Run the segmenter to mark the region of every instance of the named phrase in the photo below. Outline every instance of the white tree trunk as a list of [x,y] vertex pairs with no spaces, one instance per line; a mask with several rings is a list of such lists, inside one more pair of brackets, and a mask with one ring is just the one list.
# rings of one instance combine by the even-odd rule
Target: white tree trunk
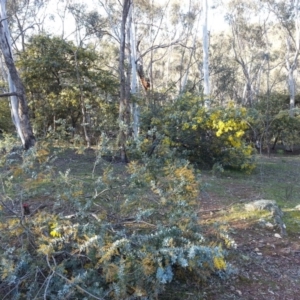
[[[294,71],[297,70],[297,66],[300,49],[300,32],[299,25],[300,27],[299,14],[299,0],[296,0],[294,5],[295,15],[295,27],[296,31],[295,36],[295,52],[292,64],[290,64],[288,55],[286,60],[288,71],[288,82],[290,94],[290,109],[289,113],[291,117],[294,117],[295,102],[296,86],[296,82],[294,76]],[[287,40],[287,51],[289,55],[290,49],[290,37],[288,37]]]
[[35,145],[35,140],[29,120],[28,114],[28,110],[24,86],[21,81],[18,73],[14,63],[12,52],[10,33],[8,28],[6,12],[6,0],[0,0],[0,44],[1,48],[8,71],[8,80],[10,92],[17,94],[11,97],[11,106],[12,118],[17,130],[19,136],[25,149],[29,149],[31,147]]
[[[196,48],[196,41],[198,36],[196,31],[196,33],[194,35],[193,41],[192,48],[190,51],[189,60],[187,64],[186,69],[181,79],[180,80],[181,84],[180,85],[180,93],[182,93],[186,91],[186,88],[190,71],[191,66],[192,62],[192,59],[194,56]],[[191,36],[193,34],[192,31],[190,32]],[[198,28],[198,24],[197,23],[196,28]],[[181,65],[184,66],[183,62]],[[199,22],[199,19],[198,20]]]
[[204,86],[204,103],[205,107],[210,107],[210,93],[209,74],[209,51],[208,42],[209,44],[208,33],[207,23],[208,13],[208,5],[207,0],[203,0],[203,21],[202,25],[203,39],[203,66]]
[[294,117],[295,101],[295,86],[294,71],[291,67],[288,71],[288,81],[290,96],[290,106],[289,115],[292,117]]
[[126,56],[125,58],[126,42],[126,36],[127,38],[126,29],[126,25],[128,21],[128,15],[132,4],[132,0],[123,0],[122,19],[121,23],[120,38],[120,43],[119,66],[120,88],[120,94],[119,117],[119,132],[118,143],[120,148],[121,162],[127,162],[128,160],[126,153],[126,149],[125,145],[129,135],[130,117],[130,103],[129,99],[130,95],[130,85],[128,75],[130,78],[130,72],[129,74],[128,69],[125,65]]
[[[1,34],[3,33],[4,37],[0,37],[6,39],[7,46],[8,46],[5,50],[8,52],[5,54],[9,56],[13,54],[12,53],[11,41],[7,22],[6,9],[5,4],[6,6],[6,0],[1,0],[0,12],[2,27]],[[19,101],[17,97],[18,96],[11,96],[10,95],[12,120],[17,130],[17,132],[21,140],[23,145],[25,144],[25,140],[21,128],[20,120],[18,112],[19,108]],[[9,70],[8,71],[7,79],[8,81],[9,87],[9,91],[13,93],[16,93],[16,89],[11,77]],[[4,49],[1,50],[4,51]],[[3,55],[5,55],[4,52]]]
[[[131,9],[129,15],[129,19],[128,30],[130,37],[130,48],[131,70],[131,95],[135,98],[138,92],[138,87],[137,66],[137,59],[135,25],[133,21],[133,6],[132,4]],[[137,139],[139,135],[139,117],[140,111],[139,106],[135,99],[133,99],[132,105],[133,127],[133,131],[134,139]]]
[[286,58],[286,66],[288,73],[288,78],[287,78],[290,96],[290,107],[289,113],[290,117],[294,117],[295,100],[296,84],[294,77],[294,72],[296,68],[297,60],[299,52],[299,47],[297,50],[296,48],[296,53],[295,55],[292,63],[290,63],[290,47],[291,49],[290,41],[290,37],[287,37],[286,43],[287,47]]

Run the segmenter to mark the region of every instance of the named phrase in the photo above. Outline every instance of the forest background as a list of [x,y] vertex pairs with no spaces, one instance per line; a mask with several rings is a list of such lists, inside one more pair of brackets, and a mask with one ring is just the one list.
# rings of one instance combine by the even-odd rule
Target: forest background
[[[175,276],[199,277],[203,280],[213,274],[224,278],[235,271],[226,262],[223,248],[234,244],[226,233],[218,231],[211,242],[203,239],[196,209],[201,191],[199,170],[212,170],[213,174],[221,174],[227,168],[250,173],[256,168],[255,152],[270,154],[280,143],[285,151],[293,151],[299,145],[300,127],[298,85],[298,63],[300,47],[300,30],[299,1],[263,0],[193,1],[96,0],[92,1],[15,0],[7,2],[6,7],[14,61],[25,89],[29,118],[32,129],[28,126],[30,142],[26,153],[16,146],[16,128],[10,117],[14,101],[0,97],[0,110],[2,189],[0,197],[2,210],[2,229],[9,229],[1,250],[1,286],[3,295],[17,299],[55,299],[84,295],[89,299],[134,299],[138,297],[154,299]],[[73,148],[79,155],[92,148],[96,155],[89,177],[73,177],[69,168],[62,172],[55,163],[65,148]],[[54,205],[47,212],[28,211],[28,200],[46,198]],[[12,92],[9,84],[10,68],[2,58],[1,94]],[[9,222],[4,221],[8,211],[16,216]],[[25,114],[19,105],[20,118]],[[59,206],[62,214],[56,213]]]

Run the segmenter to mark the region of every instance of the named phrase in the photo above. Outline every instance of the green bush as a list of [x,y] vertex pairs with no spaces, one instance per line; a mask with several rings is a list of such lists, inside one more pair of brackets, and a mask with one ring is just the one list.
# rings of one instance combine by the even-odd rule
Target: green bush
[[[199,204],[199,177],[187,161],[174,158],[171,151],[165,147],[163,157],[155,153],[150,157],[146,156],[138,162],[133,160],[122,173],[116,164],[114,167],[101,158],[101,148],[91,175],[87,177],[74,176],[69,168],[66,172],[58,172],[52,167],[56,154],[48,151],[49,145],[40,142],[38,146],[25,153],[19,153],[22,163],[8,159],[1,160],[4,172],[0,172],[3,186],[0,196],[2,209],[0,220],[1,235],[0,262],[1,288],[0,293],[3,299],[66,299],[155,299],[163,290],[166,284],[172,282],[180,272],[193,273],[204,280],[212,274],[226,275],[230,269],[224,258],[225,254],[221,247],[211,246],[202,236],[197,212]],[[48,195],[47,205],[53,208],[26,216],[19,210],[24,200]],[[96,164],[101,164],[101,175],[96,175],[95,170]]]
[[[169,143],[170,147],[174,148],[179,157],[184,157],[190,161],[197,164],[201,167],[207,167],[211,168],[214,164],[243,169],[250,172],[254,167],[254,151],[252,145],[245,142],[245,133],[248,127],[246,120],[247,116],[247,112],[245,108],[240,108],[230,104],[226,107],[214,107],[207,109],[202,105],[200,99],[189,94],[185,94],[170,106],[163,109],[156,116],[151,118],[147,118],[150,127],[155,128],[155,131],[163,135],[165,143]],[[149,143],[149,134],[147,134],[147,138],[144,143]]]
[[[284,143],[286,147],[292,149],[294,145],[300,144],[299,134],[300,120],[299,108],[295,108],[293,117],[290,115],[289,104],[289,96],[284,94],[276,93],[272,93],[271,95],[262,97],[260,99],[254,106],[253,108],[249,109],[247,113],[250,126],[247,134],[252,141],[259,140],[261,144],[262,148],[275,148],[277,143]],[[299,102],[298,96],[295,103]]]
[[11,118],[11,114],[9,106],[9,100],[3,99],[3,97],[0,101],[0,133],[4,132],[9,133],[11,133],[14,129],[13,123]]

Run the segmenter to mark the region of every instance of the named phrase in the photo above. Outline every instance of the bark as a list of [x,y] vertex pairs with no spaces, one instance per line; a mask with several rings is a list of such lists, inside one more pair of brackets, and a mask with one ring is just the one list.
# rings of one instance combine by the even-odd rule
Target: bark
[[233,46],[234,56],[237,63],[242,67],[242,71],[244,75],[245,81],[245,85],[243,93],[244,106],[248,104],[251,108],[252,105],[253,99],[253,92],[251,76],[251,67],[247,66],[247,62],[244,60],[242,56],[243,52],[243,48],[241,44],[241,38],[240,34],[238,30],[238,27],[234,20],[231,20],[232,33],[233,37]]
[[[289,113],[292,118],[295,114],[294,110],[295,106],[296,82],[294,76],[294,72],[297,71],[298,58],[300,53],[300,33],[299,6],[299,0],[296,0],[294,4],[295,20],[295,52],[291,64],[288,56],[286,59],[288,70],[288,79],[290,94],[290,109]],[[292,37],[288,37],[287,40],[287,51],[289,54],[290,50],[290,39],[292,39]]]
[[[129,48],[130,55],[131,61],[131,94],[133,97],[137,94],[138,90],[137,68],[137,47],[136,42],[135,25],[133,21],[133,4],[130,11],[129,23],[128,28],[128,34],[130,43]],[[134,100],[132,103],[133,126],[133,131],[134,139],[137,139],[139,135],[139,107],[138,103]]]
[[0,98],[3,97],[18,96],[17,93],[13,92],[9,92],[11,93],[6,93],[0,94]]
[[139,76],[141,83],[145,90],[147,92],[150,87],[151,87],[150,80],[149,78],[146,78],[143,68],[143,66],[140,62],[137,67],[137,72]]
[[287,48],[286,61],[286,65],[288,73],[288,84],[290,95],[290,105],[289,116],[294,117],[295,102],[296,86],[296,82],[294,77],[294,73],[297,68],[297,65],[299,53],[299,45],[300,44],[296,43],[296,51],[293,59],[291,63],[289,58],[291,45],[290,44],[290,37],[287,37],[287,42],[286,40]]
[[289,113],[290,117],[294,117],[296,87],[295,72],[297,72],[297,68],[298,60],[300,53],[300,25],[299,4],[299,0],[292,0],[289,4],[287,0],[287,5],[290,5],[289,12],[293,11],[293,18],[295,29],[295,36],[287,24],[289,23],[286,19],[286,12],[280,10],[275,6],[271,5],[275,3],[270,2],[269,5],[270,10],[274,12],[285,32],[286,38],[286,53],[285,60],[287,71],[287,78],[288,86],[290,94],[290,106]]
[[290,96],[290,106],[289,115],[292,117],[294,117],[295,99],[295,85],[294,72],[293,68],[289,68],[288,71],[288,81]]
[[126,25],[130,8],[132,1],[130,0],[123,0],[123,5],[121,27],[119,63],[120,90],[119,120],[119,136],[118,143],[120,148],[121,162],[127,162],[128,160],[126,153],[126,141],[129,135],[130,117],[130,100],[129,102],[130,90],[128,72],[126,72],[125,63],[126,34]]
[[11,47],[10,36],[7,23],[6,10],[5,8],[6,0],[1,0],[0,7],[0,45],[8,71],[8,79],[10,91],[12,93],[16,93],[16,96],[11,96],[11,105],[12,115],[13,121],[15,125],[19,136],[22,142],[23,146],[26,150],[35,145],[35,140],[29,118],[29,115],[26,97],[25,89],[20,78],[14,62]]
[[206,107],[210,107],[210,95],[209,74],[209,60],[208,39],[207,19],[207,15],[208,5],[207,0],[203,0],[203,23],[202,27],[203,33],[203,66],[204,86],[204,103]]
[[77,58],[77,54],[78,48],[74,53],[75,64],[76,68],[76,74],[77,82],[79,87],[80,93],[80,102],[82,114],[82,125],[85,138],[87,144],[87,148],[90,148],[91,146],[91,140],[88,131],[87,124],[88,126],[87,117],[85,104],[84,97],[84,93],[82,87],[82,83],[81,78],[79,72],[79,67]]
[[[186,69],[183,74],[183,75],[180,76],[180,93],[184,93],[186,90],[186,88],[189,76],[191,65],[192,67],[192,58],[194,57],[196,50],[196,43],[198,36],[197,32],[194,34],[192,47],[188,48],[186,43],[186,49],[187,47],[190,53],[189,54],[188,62],[186,68]],[[188,34],[189,35],[193,35],[192,29]],[[198,21],[196,27],[197,29],[200,18],[198,18]],[[184,64],[182,63],[181,65],[183,66]]]

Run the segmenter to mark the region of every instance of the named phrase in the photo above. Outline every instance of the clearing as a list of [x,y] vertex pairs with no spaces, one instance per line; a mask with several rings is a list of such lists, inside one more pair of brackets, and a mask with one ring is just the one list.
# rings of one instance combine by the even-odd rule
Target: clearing
[[[227,171],[214,177],[210,172],[203,172],[204,190],[201,197],[201,209],[199,214],[204,228],[214,223],[219,224],[220,228],[226,228],[230,236],[236,244],[236,249],[229,249],[227,259],[236,269],[236,273],[229,279],[223,281],[213,278],[207,284],[197,285],[188,282],[176,288],[180,296],[174,297],[174,287],[168,291],[169,296],[163,299],[203,299],[218,300],[227,299],[260,300],[264,299],[273,300],[296,300],[300,298],[300,211],[294,208],[300,204],[300,157],[296,155],[274,155],[270,157],[258,155],[257,168],[253,174],[248,175],[233,171]],[[287,237],[276,237],[276,233],[280,235],[280,231],[277,227],[269,228],[263,225],[267,222],[274,223],[271,213],[267,211],[246,212],[243,204],[260,199],[274,199],[284,212],[283,220],[287,228]]]

